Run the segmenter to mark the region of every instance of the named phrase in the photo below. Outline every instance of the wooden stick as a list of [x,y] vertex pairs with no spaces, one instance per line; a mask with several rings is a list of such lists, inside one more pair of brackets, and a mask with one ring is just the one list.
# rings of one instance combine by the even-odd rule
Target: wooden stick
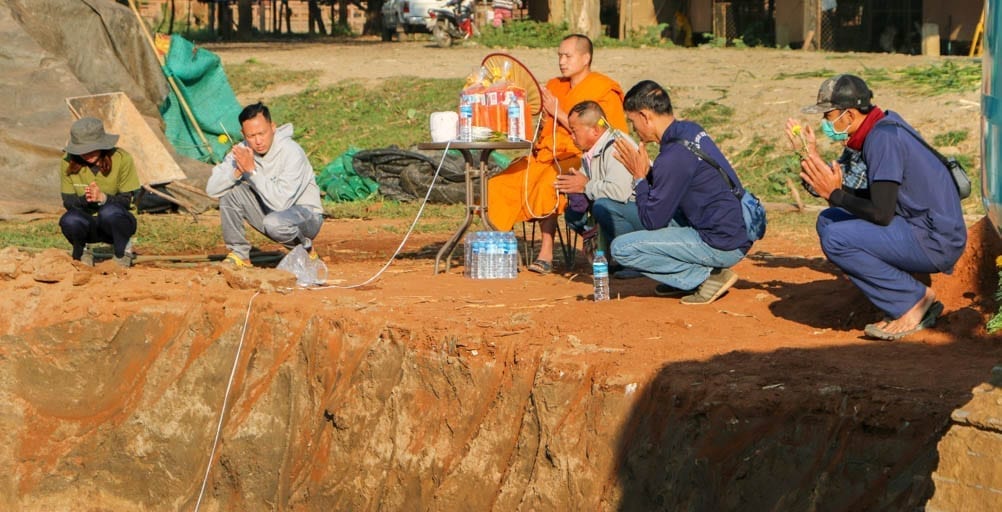
[[179,87],[172,76],[164,71],[165,61],[163,57],[157,52],[154,40],[139,12],[134,0],[129,0],[129,5],[136,17],[141,27],[150,47],[158,61],[165,76],[176,96],[182,108],[208,152],[213,163],[218,163],[211,146],[196,119]]

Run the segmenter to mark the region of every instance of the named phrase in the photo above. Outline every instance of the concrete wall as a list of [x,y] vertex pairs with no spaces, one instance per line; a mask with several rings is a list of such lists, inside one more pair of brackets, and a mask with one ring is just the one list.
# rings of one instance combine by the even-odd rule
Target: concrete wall
[[792,42],[798,42],[803,40],[804,35],[803,18],[804,20],[803,11],[805,4],[804,0],[776,0],[775,10],[776,44],[782,48]]

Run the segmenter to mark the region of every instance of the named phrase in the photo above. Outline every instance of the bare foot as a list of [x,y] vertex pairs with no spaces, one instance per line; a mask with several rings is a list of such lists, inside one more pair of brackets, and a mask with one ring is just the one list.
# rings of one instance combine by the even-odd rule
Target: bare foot
[[883,322],[883,325],[879,325],[880,329],[889,334],[894,334],[910,330],[918,326],[926,312],[936,299],[932,289],[927,287],[926,289],[925,296],[899,318],[892,320]]

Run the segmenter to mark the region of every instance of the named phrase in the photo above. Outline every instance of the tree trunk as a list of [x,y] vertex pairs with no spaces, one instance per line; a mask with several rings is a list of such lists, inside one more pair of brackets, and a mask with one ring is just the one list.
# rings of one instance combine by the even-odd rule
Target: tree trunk
[[216,28],[215,30],[216,22],[215,24],[216,16],[216,3],[209,3],[208,6],[209,7],[208,14],[208,28],[210,33],[216,33]]
[[167,31],[168,36],[173,34],[173,30],[176,12],[176,7],[175,0],[170,0],[170,12]]
[[292,11],[288,4],[288,0],[282,0],[282,12],[285,19],[286,29],[286,33],[290,34],[292,33],[291,26],[291,19]]
[[258,12],[258,30],[260,34],[267,34],[267,22],[265,0],[255,0],[258,6],[259,11]]
[[242,39],[249,39],[252,34],[253,25],[252,6],[252,0],[239,0],[238,5],[238,36]]
[[232,14],[231,10],[227,4],[216,4],[218,34],[223,38],[227,38],[231,35],[232,29],[231,22],[232,24]]
[[323,20],[322,11],[319,6],[316,0],[310,0],[309,4],[317,25],[319,33],[322,35],[327,35],[326,27]]
[[338,21],[339,25],[343,27],[348,32],[348,4],[349,0],[338,0]]

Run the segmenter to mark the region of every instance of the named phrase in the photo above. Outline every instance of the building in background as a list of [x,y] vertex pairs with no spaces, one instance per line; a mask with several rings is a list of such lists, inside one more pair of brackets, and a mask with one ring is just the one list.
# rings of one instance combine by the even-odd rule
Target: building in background
[[682,36],[691,31],[696,44],[704,33],[730,41],[741,38],[748,44],[798,48],[804,46],[835,51],[890,51],[902,53],[921,53],[923,30],[934,29],[940,40],[940,53],[966,55],[984,4],[983,0],[807,0],[530,0],[526,2],[530,19],[555,23],[566,22],[577,31],[593,36],[606,35],[622,39],[632,32],[645,33],[651,26],[662,25],[662,36],[673,38],[676,43],[684,42]]
[[[529,19],[552,23],[567,23],[571,30],[595,38],[603,35],[615,38],[625,38],[632,33],[647,34],[653,29],[680,45],[697,44],[708,37],[724,38],[728,41],[742,39],[746,44],[839,51],[868,51],[908,53],[928,53],[930,37],[939,36],[939,54],[967,55],[984,4],[983,0],[751,0],[526,0],[520,13]],[[380,34],[379,13],[383,0],[372,0],[356,3],[327,0],[250,0],[253,29],[260,33],[311,33],[309,7],[314,3],[314,24],[319,23],[328,30],[344,16],[352,34]],[[137,0],[145,17],[164,32],[170,4],[174,4],[174,31],[196,30],[227,31],[217,26],[222,19],[236,33],[237,0]],[[480,12],[489,8],[490,0],[476,0]],[[226,16],[219,15],[224,8]]]
[[[229,32],[237,33],[238,0],[135,0],[142,15],[160,32],[168,32],[173,4],[173,32],[178,33],[205,31],[218,33],[227,31],[219,27],[220,23],[230,23]],[[281,33],[305,34],[322,32],[327,33],[340,21],[341,9],[337,1],[319,0],[315,3],[314,28],[310,28],[310,2],[303,0],[250,0],[252,29],[258,33],[276,34]],[[366,24],[366,10],[353,3],[345,1],[344,12],[347,26],[352,34],[361,35]]]

